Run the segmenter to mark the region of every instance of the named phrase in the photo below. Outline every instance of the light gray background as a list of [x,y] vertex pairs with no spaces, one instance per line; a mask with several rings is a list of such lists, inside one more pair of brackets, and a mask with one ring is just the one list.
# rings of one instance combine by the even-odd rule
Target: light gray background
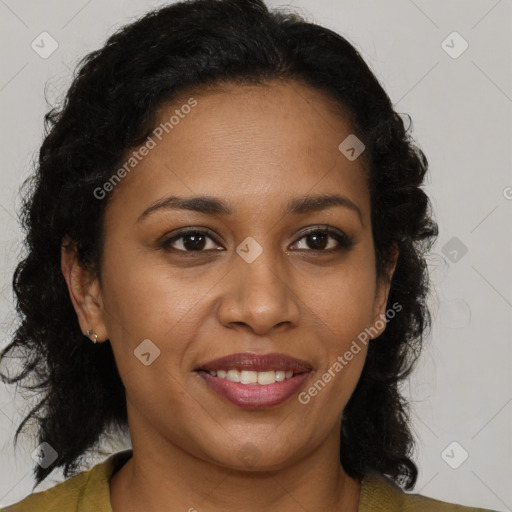
[[[354,43],[382,82],[399,112],[411,113],[415,136],[430,160],[430,177],[426,188],[431,197],[441,232],[430,265],[436,290],[431,299],[434,317],[432,334],[418,368],[405,389],[413,404],[413,423],[418,442],[416,458],[420,472],[415,492],[447,501],[504,511],[512,510],[512,385],[511,378],[512,278],[512,229],[511,120],[512,106],[511,65],[511,30],[512,6],[510,0],[455,1],[451,0],[298,0],[286,3],[276,0],[267,4],[294,7],[309,19],[341,33]],[[59,99],[66,92],[77,59],[102,45],[113,30],[163,2],[139,0],[109,0],[28,1],[0,0],[1,65],[0,78],[1,129],[0,190],[0,341],[5,346],[16,324],[10,283],[21,237],[14,213],[19,203],[18,188],[28,174],[42,139],[42,119],[47,109],[42,92],[46,89],[50,102]],[[32,491],[31,454],[36,447],[35,439],[24,438],[15,453],[12,435],[30,405],[18,394],[15,402],[14,390],[0,384],[0,507],[18,501]],[[30,46],[43,30],[49,32],[60,46],[48,59],[42,59]],[[445,51],[458,52],[464,42],[450,37],[442,47],[442,42],[455,30],[470,44],[467,50],[455,59]],[[36,490],[43,490],[63,479],[56,473]],[[127,439],[113,450],[130,446]],[[463,256],[461,243],[469,250]],[[464,450],[470,455],[463,463]]]

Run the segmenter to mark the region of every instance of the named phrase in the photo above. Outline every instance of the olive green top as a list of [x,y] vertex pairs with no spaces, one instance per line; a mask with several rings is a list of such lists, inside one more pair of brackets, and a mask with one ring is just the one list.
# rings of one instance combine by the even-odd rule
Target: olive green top
[[[110,500],[110,478],[132,455],[132,449],[113,454],[103,462],[96,465],[92,468],[46,490],[32,494],[16,504],[1,509],[0,512],[112,512]],[[415,494],[408,494],[387,478],[376,474],[366,475],[362,482],[359,512],[493,512],[478,508],[472,508],[443,502]]]

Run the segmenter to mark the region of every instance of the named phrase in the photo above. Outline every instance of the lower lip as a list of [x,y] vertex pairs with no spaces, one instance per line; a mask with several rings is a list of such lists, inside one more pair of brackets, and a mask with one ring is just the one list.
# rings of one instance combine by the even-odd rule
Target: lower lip
[[198,371],[199,374],[211,389],[232,403],[242,408],[255,409],[260,409],[273,407],[281,404],[295,394],[309,376],[310,372],[301,373],[283,381],[268,385],[250,384],[242,384],[234,382],[224,378],[215,377],[205,371]]

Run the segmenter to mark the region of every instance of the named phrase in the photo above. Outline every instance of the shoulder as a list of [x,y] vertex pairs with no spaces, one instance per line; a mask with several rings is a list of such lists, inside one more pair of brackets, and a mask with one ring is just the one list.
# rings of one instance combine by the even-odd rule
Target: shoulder
[[410,494],[406,493],[396,484],[388,478],[382,475],[374,473],[365,476],[362,482],[359,512],[497,512],[485,509],[469,507],[451,503],[444,502],[417,494]]
[[114,471],[131,456],[131,449],[111,455],[108,459],[88,470],[80,473],[46,490],[31,494],[18,503],[0,509],[0,512],[62,512],[66,511],[87,512],[111,512],[109,480]]
[[98,470],[98,466],[77,475],[48,489],[40,492],[33,493],[17,503],[1,509],[1,512],[30,512],[43,511],[54,512],[68,510],[76,510],[80,497],[86,487],[90,486],[90,479]]

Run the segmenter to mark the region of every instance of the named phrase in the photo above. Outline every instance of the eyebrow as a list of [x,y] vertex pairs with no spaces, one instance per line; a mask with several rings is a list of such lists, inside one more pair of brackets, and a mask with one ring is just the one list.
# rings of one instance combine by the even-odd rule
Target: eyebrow
[[[235,209],[232,204],[211,196],[202,196],[186,198],[175,196],[171,196],[158,200],[147,208],[138,218],[136,223],[147,217],[152,213],[158,210],[179,210],[181,209],[195,211],[201,213],[215,215],[229,215],[233,213]],[[325,195],[307,195],[297,198],[292,199],[288,204],[284,214],[287,215],[297,215],[319,211],[335,206],[342,207],[352,210],[357,214],[362,225],[364,225],[360,208],[352,201],[346,197],[338,194],[327,194]]]

